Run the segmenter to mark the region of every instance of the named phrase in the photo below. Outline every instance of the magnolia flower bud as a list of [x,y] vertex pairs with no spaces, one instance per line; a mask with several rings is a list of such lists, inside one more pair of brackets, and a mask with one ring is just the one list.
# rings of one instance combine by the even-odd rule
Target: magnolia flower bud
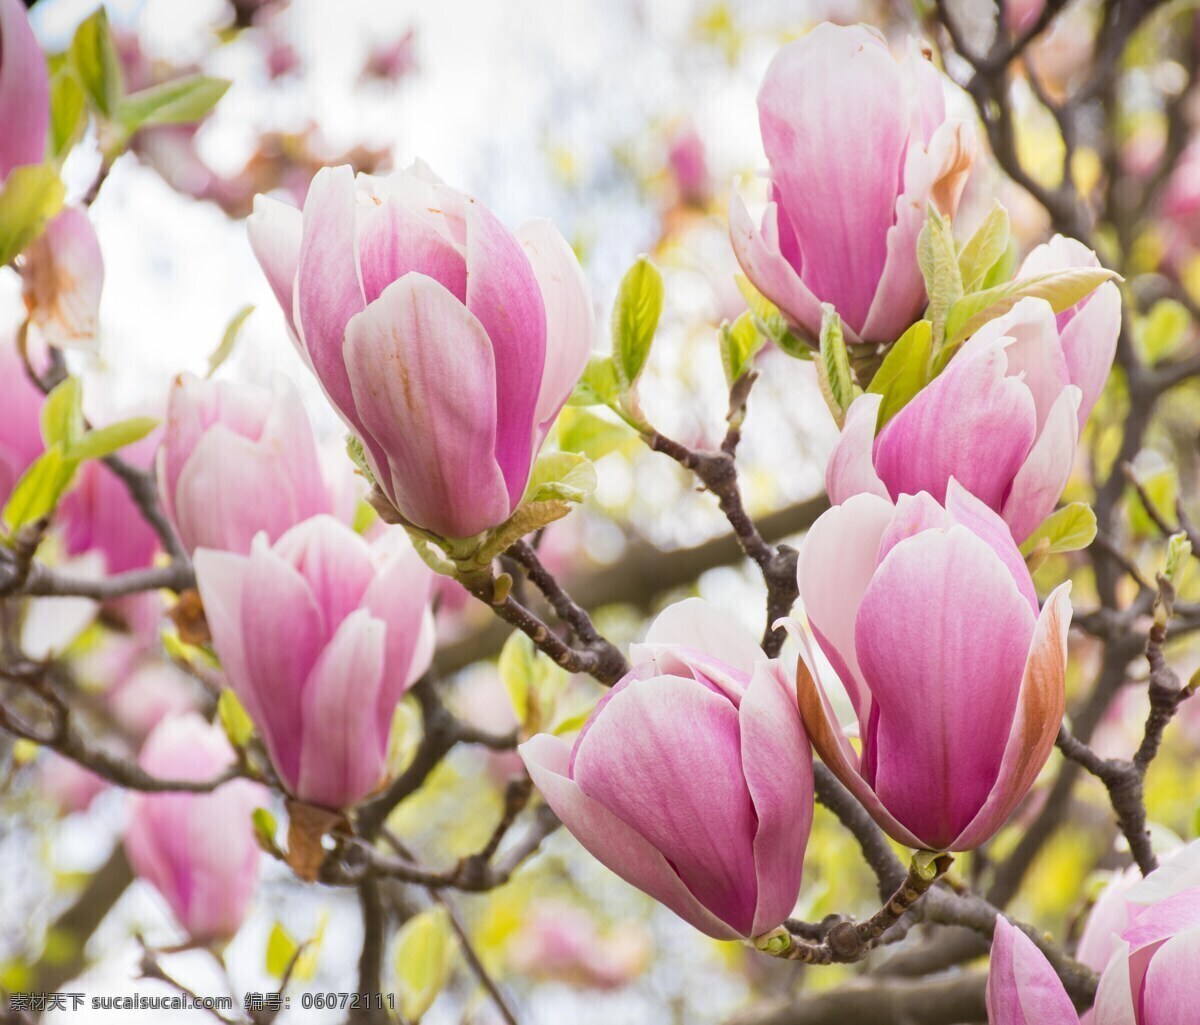
[[24,4],[17,0],[0,0],[0,126],[0,183],[15,167],[40,163],[44,160],[49,121],[49,81],[45,58],[30,25]]

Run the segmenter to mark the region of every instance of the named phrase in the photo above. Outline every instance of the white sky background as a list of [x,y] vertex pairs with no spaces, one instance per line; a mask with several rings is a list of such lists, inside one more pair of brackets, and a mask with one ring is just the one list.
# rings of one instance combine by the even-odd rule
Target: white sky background
[[[711,168],[719,183],[763,165],[754,98],[759,79],[783,32],[798,32],[845,4],[767,0],[730,4],[738,23],[752,31],[737,67],[690,35],[701,4],[687,0],[490,0],[423,2],[296,0],[271,23],[295,45],[305,66],[301,76],[270,83],[252,32],[217,49],[211,27],[227,20],[222,0],[112,0],[107,5],[114,24],[137,29],[148,55],[198,63],[235,83],[201,134],[201,153],[218,172],[240,169],[262,130],[296,130],[315,120],[335,153],[359,143],[390,148],[399,167],[419,155],[450,183],[479,196],[511,226],[534,214],[550,216],[569,239],[583,241],[603,345],[611,300],[622,271],[659,235],[658,212],[634,186],[613,151],[654,163],[669,122],[690,117],[706,143]],[[276,369],[297,380],[321,431],[334,442],[342,429],[292,350],[279,311],[246,242],[244,223],[229,220],[217,207],[177,194],[128,156],[118,162],[92,211],[106,262],[101,360],[71,359],[86,375],[87,408],[98,420],[149,407],[181,369],[201,372],[229,317],[246,302],[258,306],[223,374],[265,382]],[[816,492],[833,429],[806,365],[776,357],[757,389],[744,447],[752,505],[773,508]],[[663,428],[695,437],[716,436],[725,404],[714,336],[696,346],[696,323],[719,320],[710,289],[691,256],[668,268],[668,314],[645,387],[647,407]],[[709,945],[668,914],[651,922],[666,953],[638,992],[601,998],[550,986],[522,1008],[521,1022],[662,1021],[667,998],[690,988],[698,1001],[685,1020],[718,1020],[738,999],[739,989],[713,971]],[[270,863],[258,908],[228,953],[238,991],[270,986],[262,968],[266,937],[276,914],[301,938],[310,932],[321,907],[332,913],[316,987],[353,989],[358,910],[346,900],[280,898],[293,893]],[[665,543],[696,543],[720,526],[707,500],[655,458],[629,468],[610,459],[601,465],[601,500],[629,500],[639,529]],[[86,979],[91,992],[153,991],[151,983],[128,981],[135,958],[130,923],[165,927],[153,895],[135,887],[95,941],[103,961]],[[102,857],[123,813],[118,795],[108,794],[87,814],[50,831],[57,869],[87,869]],[[368,43],[401,35],[415,27],[419,71],[394,86],[358,80]],[[34,11],[34,26],[46,46],[60,49],[96,0],[41,0]],[[719,570],[704,589],[714,601],[757,626],[761,613],[757,589],[740,574]],[[590,859],[577,858],[580,878],[602,907],[639,915],[647,905]],[[693,240],[703,263],[733,269],[720,224]],[[171,965],[203,994],[221,992],[192,957]],[[94,156],[83,153],[68,166],[69,184],[80,194],[94,173]],[[47,1021],[116,1021],[121,1012],[80,1012]],[[549,151],[570,153],[576,176],[565,182]],[[154,1013],[154,1021],[212,1021],[207,1015]],[[0,919],[14,912],[9,883],[0,883]],[[426,1019],[436,1024],[456,1020],[462,1008],[443,1008]],[[575,842],[560,833],[549,847],[576,856]],[[11,309],[16,285],[5,277],[0,308]],[[331,1020],[314,1011],[284,1017],[281,1022]]]

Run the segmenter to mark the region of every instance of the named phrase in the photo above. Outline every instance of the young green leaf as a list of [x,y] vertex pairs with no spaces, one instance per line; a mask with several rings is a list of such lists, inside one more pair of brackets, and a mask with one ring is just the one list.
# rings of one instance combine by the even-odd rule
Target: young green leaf
[[949,220],[944,217],[930,204],[927,217],[918,239],[918,261],[924,278],[929,301],[927,317],[931,322],[935,348],[939,346],[946,334],[947,319],[951,309],[963,294],[963,283]]
[[1080,267],[1037,275],[1013,281],[965,296],[955,303],[949,313],[946,324],[946,346],[953,346],[969,337],[987,322],[1005,313],[1024,298],[1035,297],[1047,300],[1057,314],[1069,309],[1105,282],[1120,278],[1113,272],[1104,268]]
[[616,401],[620,388],[614,358],[597,353],[593,353],[567,404],[575,406],[610,405]]
[[46,223],[61,210],[65,193],[65,188],[55,168],[49,164],[17,166],[10,171],[0,190],[0,265],[7,264],[24,250],[26,246],[40,235]]
[[50,81],[50,134],[49,145],[51,158],[59,161],[77,140],[83,129],[85,122],[84,114],[86,98],[83,87],[73,68],[67,63],[55,72]]
[[756,354],[760,351],[766,340],[765,336],[757,329],[753,316],[750,311],[745,311],[731,324],[725,322],[720,326],[719,333],[720,356],[727,383],[730,388],[750,369]]
[[854,381],[844,340],[841,318],[831,304],[825,303],[823,307],[823,314],[820,340],[819,357],[816,362],[818,380],[821,391],[840,429],[844,424],[846,412],[854,399],[863,391]]
[[866,391],[882,396],[877,424],[877,431],[902,409],[931,380],[932,324],[924,319],[913,324],[889,350]]
[[1008,212],[997,199],[988,214],[959,253],[958,264],[963,290],[967,294],[980,288],[988,273],[1002,257],[1008,247],[1010,236],[1010,225]]
[[578,453],[593,461],[597,460],[626,444],[633,436],[627,425],[609,420],[583,409],[563,410],[558,421],[557,436],[558,446],[565,452]]
[[557,500],[580,502],[595,489],[597,481],[594,467],[582,454],[571,452],[551,452],[540,455],[534,465],[524,498],[525,502],[539,502]]
[[197,122],[212,110],[232,84],[229,80],[198,74],[194,74],[156,85],[128,96],[120,103],[120,119],[130,133],[149,125],[186,124]]
[[221,342],[209,357],[206,377],[211,378],[215,372],[231,354],[234,348],[242,327],[247,319],[254,311],[254,305],[248,304],[237,311],[227,324]]
[[278,920],[273,926],[268,939],[265,958],[266,971],[274,978],[281,979],[287,972],[298,952],[299,946]]
[[613,360],[621,384],[626,390],[635,384],[647,361],[664,304],[664,286],[661,273],[647,257],[641,256],[635,262],[622,280],[613,310],[612,330],[613,340]]
[[68,58],[93,104],[100,113],[111,119],[116,117],[123,90],[120,63],[111,37],[105,8],[101,6],[78,26],[69,47]]
[[234,692],[230,689],[226,688],[221,691],[217,706],[218,718],[231,744],[236,748],[244,747],[249,740],[254,730],[253,722]]
[[81,404],[82,392],[78,378],[68,376],[48,394],[43,404],[40,415],[41,434],[46,449],[58,444],[67,452],[84,432],[84,421]]
[[1081,550],[1090,545],[1096,534],[1097,528],[1096,516],[1090,506],[1082,502],[1074,502],[1053,512],[1039,526],[1019,547],[1023,555],[1030,555],[1044,538],[1049,542],[1044,551],[1045,555]]
[[11,533],[26,525],[49,515],[57,505],[59,500],[71,482],[78,462],[65,457],[61,445],[56,444],[36,459],[17,482],[3,510],[3,521]]
[[399,931],[396,945],[395,968],[401,1000],[401,1013],[408,1022],[418,1022],[429,1009],[445,984],[449,975],[452,937],[445,910],[439,906],[421,912],[409,919]]
[[1141,321],[1135,334],[1141,354],[1146,362],[1153,364],[1174,353],[1187,335],[1192,325],[1192,318],[1186,307],[1174,299],[1163,299],[1156,302]]
[[159,421],[152,417],[136,417],[91,430],[78,437],[76,441],[69,446],[67,453],[71,458],[81,461],[85,459],[103,458],[114,453],[146,436],[158,426]]

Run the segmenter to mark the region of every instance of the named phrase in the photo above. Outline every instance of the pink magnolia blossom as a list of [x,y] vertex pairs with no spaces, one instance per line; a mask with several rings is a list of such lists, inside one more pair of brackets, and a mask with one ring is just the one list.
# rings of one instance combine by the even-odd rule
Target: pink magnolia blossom
[[248,224],[252,246],[300,344],[301,351],[341,416],[363,442],[364,454],[382,490],[407,521],[447,537],[467,538],[506,520],[521,500],[539,447],[585,365],[591,345],[593,314],[587,287],[572,250],[548,220],[529,220],[512,233],[479,201],[443,183],[421,163],[388,177],[354,176],[348,166],[321,169],[311,184],[302,212],[262,196]]
[[995,925],[986,995],[989,1025],[1078,1025],[1078,1016],[1056,973],[1031,939],[1002,916],[998,916]]
[[97,796],[109,787],[109,783],[101,777],[74,761],[49,751],[38,763],[39,770],[38,781],[39,789],[49,797],[64,815],[86,811]]
[[343,524],[324,514],[289,529],[272,546],[264,533],[255,537],[249,555],[200,548],[195,555],[197,582],[216,649],[229,682],[260,731],[277,772],[294,798],[339,810],[360,801],[383,782],[390,729],[396,704],[429,664],[433,647],[432,617],[427,606],[432,576],[401,530],[387,531],[373,546]]
[[46,61],[30,25],[24,4],[17,0],[0,0],[0,125],[0,181],[4,180],[15,167],[40,163],[44,160],[49,121],[49,85]]
[[[826,467],[826,487],[835,504],[863,491],[890,498],[926,491],[942,501],[951,476],[1002,516],[1018,541],[1024,540],[1056,506],[1072,471],[1079,432],[1105,384],[1120,327],[1120,300],[1114,284],[1106,283],[1075,307],[1056,316],[1047,301],[1028,297],[978,330],[952,359],[948,367],[875,434],[881,397],[867,392],[851,404],[844,429]],[[1030,254],[1021,276],[1095,263],[1095,257],[1077,243],[1060,237]]]
[[104,264],[98,239],[89,217],[80,209],[68,207],[51,220],[40,236],[24,250],[21,266],[25,300],[32,324],[36,326],[45,342],[52,346],[94,349],[98,346],[98,316],[104,277]]
[[824,301],[833,304],[843,320],[848,341],[894,342],[920,315],[927,298],[915,251],[930,201],[947,217],[954,213],[975,153],[974,133],[966,122],[946,118],[942,82],[934,66],[915,48],[898,64],[880,35],[865,26],[842,27],[824,23],[778,52],[766,73],[758,97],[760,126],[770,169],[770,196],[761,224],[756,226],[736,193],[730,207],[730,230],[734,248],[746,276],[804,335],[818,336]]
[[825,762],[891,836],[908,846],[938,850],[969,850],[984,842],[1004,824],[1031,786],[1052,749],[1063,713],[1067,630],[1070,622],[1069,581],[1054,591],[1041,611],[1027,567],[1001,518],[952,479],[943,507],[926,493],[902,497],[896,506],[876,495],[858,495],[824,513],[811,528],[798,563],[799,590],[813,636],[847,692],[857,718],[862,753],[852,748],[833,713],[811,649],[801,655],[797,678],[800,709],[812,743]]
[[671,605],[652,624],[645,643],[630,652],[634,667],[598,704],[572,746],[557,737],[540,733],[519,748],[531,776],[546,801],[574,835],[599,861],[710,936],[727,939],[755,937],[775,928],[793,911],[814,807],[811,756],[788,681],[778,662],[766,660],[752,638],[698,598]]
[[40,431],[40,414],[44,396],[40,389],[30,380],[13,338],[0,336],[0,406],[3,410],[0,420],[0,507],[6,502],[20,477],[43,451],[43,441]]
[[178,378],[170,393],[166,426],[158,456],[158,480],[163,506],[189,552],[201,547],[248,553],[254,535],[262,529],[272,542],[298,522],[333,509],[333,501],[324,480],[316,442],[308,415],[294,387],[280,378],[273,392],[247,383],[203,380],[187,373]]
[[[192,940],[198,943],[224,942],[234,936],[242,923],[256,887],[260,855],[252,824],[253,811],[269,798],[263,787],[241,778],[227,783],[210,793],[167,792],[134,794],[131,798],[124,846],[136,874],[157,889]],[[158,777],[202,781],[212,779],[234,762],[234,754],[220,727],[206,723],[197,713],[163,720],[146,741],[138,762],[144,770]]]

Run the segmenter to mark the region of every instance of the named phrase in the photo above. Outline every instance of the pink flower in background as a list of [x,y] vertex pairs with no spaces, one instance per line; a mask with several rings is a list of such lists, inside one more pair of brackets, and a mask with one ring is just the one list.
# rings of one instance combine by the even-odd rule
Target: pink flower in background
[[24,250],[20,267],[24,285],[24,297],[31,321],[47,344],[58,347],[95,349],[98,345],[98,316],[104,277],[104,266],[100,246],[90,219],[84,211],[69,206],[51,220],[41,235]]
[[40,163],[44,160],[49,121],[49,82],[45,58],[30,25],[24,4],[17,0],[0,0],[0,125],[0,183],[15,167]]
[[823,302],[832,303],[842,318],[848,341],[893,342],[919,317],[926,302],[924,283],[914,252],[930,201],[946,216],[953,216],[975,153],[975,139],[969,123],[946,119],[942,80],[934,67],[914,46],[901,64],[895,61],[880,34],[864,26],[842,27],[824,24],[780,50],[767,70],[758,97],[760,124],[770,170],[770,199],[760,226],[756,226],[736,192],[730,204],[730,229],[733,245],[746,276],[804,334],[814,339],[819,332]]
[[52,752],[48,752],[39,760],[38,788],[55,803],[64,815],[86,811],[97,796],[109,787],[108,782],[76,762]]
[[598,860],[706,934],[720,939],[751,938],[774,929],[793,911],[814,807],[811,756],[788,681],[776,661],[768,662],[751,636],[698,598],[672,604],[653,622],[645,642],[630,651],[634,668],[598,704],[572,746],[556,736],[538,734],[519,749],[535,785],[564,824]]
[[[89,460],[80,465],[75,486],[60,503],[58,518],[63,527],[67,552],[72,555],[88,552],[98,552],[104,556],[106,573],[115,574],[150,566],[160,548],[159,536],[145,519],[121,479],[100,460]],[[152,465],[159,434],[157,430],[122,450],[121,457],[137,467],[148,468]]]
[[201,547],[246,553],[260,529],[272,542],[301,520],[332,511],[333,502],[322,473],[316,442],[308,415],[294,386],[280,378],[273,391],[237,381],[207,381],[186,373],[178,378],[170,393],[166,426],[158,456],[158,482],[163,505],[189,552]]
[[334,406],[363,443],[366,457],[382,491],[408,521],[447,537],[469,537],[505,521],[521,500],[540,446],[585,365],[591,345],[593,315],[588,290],[573,251],[548,220],[529,220],[510,233],[478,200],[447,186],[420,163],[388,177],[354,176],[349,167],[325,168],[313,180],[302,212],[262,196],[248,224],[252,246],[312,368]]
[[414,28],[410,28],[397,39],[377,44],[371,49],[364,67],[364,74],[391,82],[395,82],[414,71],[418,66],[417,57],[416,33]]
[[704,142],[694,126],[688,125],[675,133],[668,143],[667,164],[682,201],[702,206],[711,196],[711,183]]
[[630,924],[602,934],[593,918],[582,909],[554,901],[542,900],[534,906],[508,944],[510,966],[520,974],[542,980],[555,980],[578,986],[602,989],[615,989],[627,984],[643,970],[649,958],[649,939],[645,932]]
[[[1047,301],[1035,298],[1024,298],[1007,313],[985,324],[963,345],[948,367],[875,434],[881,397],[867,392],[852,403],[844,428],[827,465],[826,484],[831,501],[840,504],[853,495],[866,492],[890,498],[926,491],[942,501],[951,476],[1003,517],[1018,541],[1024,540],[1057,505],[1072,471],[1079,430],[1104,386],[1120,326],[1120,302],[1114,286],[1106,284],[1076,307],[1056,317]],[[1034,268],[1052,269],[1069,240],[1052,251],[1030,255]]]
[[876,495],[858,495],[824,513],[810,530],[798,563],[799,592],[814,638],[847,691],[857,719],[862,753],[852,748],[833,711],[811,650],[806,649],[797,668],[800,709],[812,743],[826,764],[855,795],[887,833],[905,845],[933,850],[969,850],[984,842],[1004,824],[1029,789],[1051,751],[1063,713],[1067,631],[1071,616],[1068,581],[1054,591],[1040,612],[1030,574],[1002,519],[952,479],[944,507],[926,493],[902,497],[896,506]]
[[393,712],[402,695],[430,664],[434,641],[428,602],[432,576],[401,529],[386,532],[373,546],[333,517],[318,516],[288,530],[272,545],[260,533],[247,555],[198,548],[193,561],[209,627],[226,676],[262,735],[273,763],[289,792],[302,801],[340,810],[361,800],[383,782]]
[[0,421],[0,508],[6,502],[17,482],[25,471],[43,451],[43,441],[40,431],[40,414],[44,396],[40,389],[30,380],[14,340],[9,337],[0,337],[0,409],[4,409]]
[[[125,848],[135,873],[161,893],[178,921],[196,943],[224,942],[234,936],[241,925],[256,888],[260,854],[252,824],[253,810],[268,800],[266,789],[245,779],[228,782],[211,793],[168,792],[131,794]],[[198,714],[164,719],[147,740],[139,759],[140,767],[161,779],[212,780],[233,763],[234,754],[220,727],[206,723]]]
[[146,660],[130,674],[116,678],[106,696],[106,702],[116,722],[136,740],[143,740],[163,719],[180,716],[197,710],[199,702],[196,682],[172,664],[159,660]]

